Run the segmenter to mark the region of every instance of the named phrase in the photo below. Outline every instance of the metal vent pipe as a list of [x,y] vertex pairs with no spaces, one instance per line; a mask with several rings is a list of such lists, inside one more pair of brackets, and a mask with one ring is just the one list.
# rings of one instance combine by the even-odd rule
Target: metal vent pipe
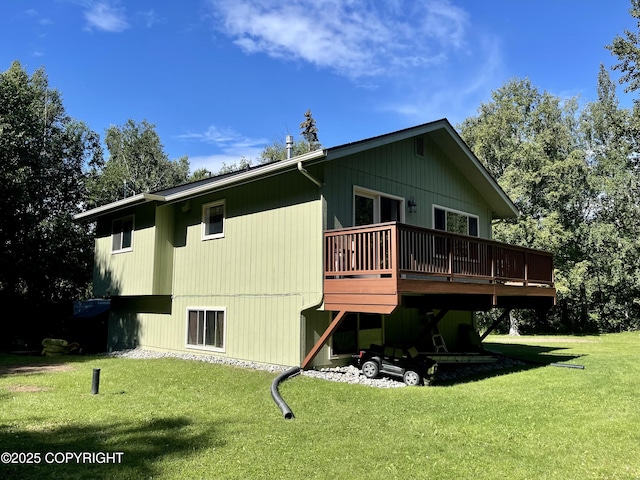
[[286,138],[286,149],[287,159],[288,159],[292,158],[293,154],[293,147],[294,143],[293,136],[291,135],[287,135]]

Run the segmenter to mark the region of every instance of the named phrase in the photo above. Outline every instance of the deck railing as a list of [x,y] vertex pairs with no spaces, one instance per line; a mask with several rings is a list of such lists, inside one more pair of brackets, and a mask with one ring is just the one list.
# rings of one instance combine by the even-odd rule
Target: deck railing
[[548,252],[515,246],[484,239],[395,223],[390,223],[335,230],[325,232],[325,279],[372,277],[438,277],[451,281],[458,277],[473,280],[527,285],[534,284],[553,285],[553,256]]

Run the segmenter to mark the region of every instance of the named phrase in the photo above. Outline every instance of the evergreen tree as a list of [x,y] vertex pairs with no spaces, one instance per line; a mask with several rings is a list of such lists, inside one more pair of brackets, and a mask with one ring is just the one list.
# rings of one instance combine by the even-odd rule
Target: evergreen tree
[[320,148],[320,143],[318,139],[318,131],[315,120],[312,115],[310,109],[304,113],[305,120],[301,123],[299,127],[301,130],[301,135],[307,143],[308,147],[308,151],[312,151]]

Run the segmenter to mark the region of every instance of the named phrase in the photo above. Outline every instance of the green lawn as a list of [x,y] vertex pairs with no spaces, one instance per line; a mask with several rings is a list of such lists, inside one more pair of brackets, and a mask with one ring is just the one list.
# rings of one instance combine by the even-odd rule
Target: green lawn
[[[279,389],[297,418],[285,421],[270,395],[270,385],[276,374],[174,359],[139,360],[96,357],[64,357],[64,368],[42,373],[0,373],[0,452],[40,453],[40,463],[26,465],[0,464],[0,478],[25,479],[237,479],[260,478],[289,479],[640,479],[640,332],[611,335],[579,337],[488,337],[486,347],[535,362],[511,372],[492,373],[481,378],[432,387],[384,389],[333,383],[300,375],[283,383]],[[65,452],[123,452],[120,464],[63,462]],[[92,368],[101,368],[100,394],[91,396]],[[1,355],[0,367],[35,359]],[[551,361],[585,366],[584,370],[547,366]],[[37,363],[52,364],[61,360],[36,358]]]

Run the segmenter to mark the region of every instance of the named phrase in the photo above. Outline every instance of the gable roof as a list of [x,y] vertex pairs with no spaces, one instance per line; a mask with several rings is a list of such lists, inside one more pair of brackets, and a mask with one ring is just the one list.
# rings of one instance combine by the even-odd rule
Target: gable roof
[[466,179],[472,184],[491,206],[493,210],[494,218],[509,218],[518,216],[518,210],[511,200],[462,139],[447,119],[443,119],[355,142],[327,149],[327,160],[331,160],[417,136],[424,136],[430,139],[444,152],[447,157],[461,172]]
[[505,218],[518,216],[518,212],[514,204],[480,162],[446,119],[436,121],[330,148],[317,150],[284,160],[254,167],[248,169],[212,177],[152,193],[142,193],[73,215],[75,220],[90,219],[136,205],[151,202],[169,203],[224,189],[265,178],[298,168],[302,170],[302,165],[322,161],[329,161],[405,139],[423,135],[429,138],[446,154],[449,159],[475,187],[491,206],[495,218]]

